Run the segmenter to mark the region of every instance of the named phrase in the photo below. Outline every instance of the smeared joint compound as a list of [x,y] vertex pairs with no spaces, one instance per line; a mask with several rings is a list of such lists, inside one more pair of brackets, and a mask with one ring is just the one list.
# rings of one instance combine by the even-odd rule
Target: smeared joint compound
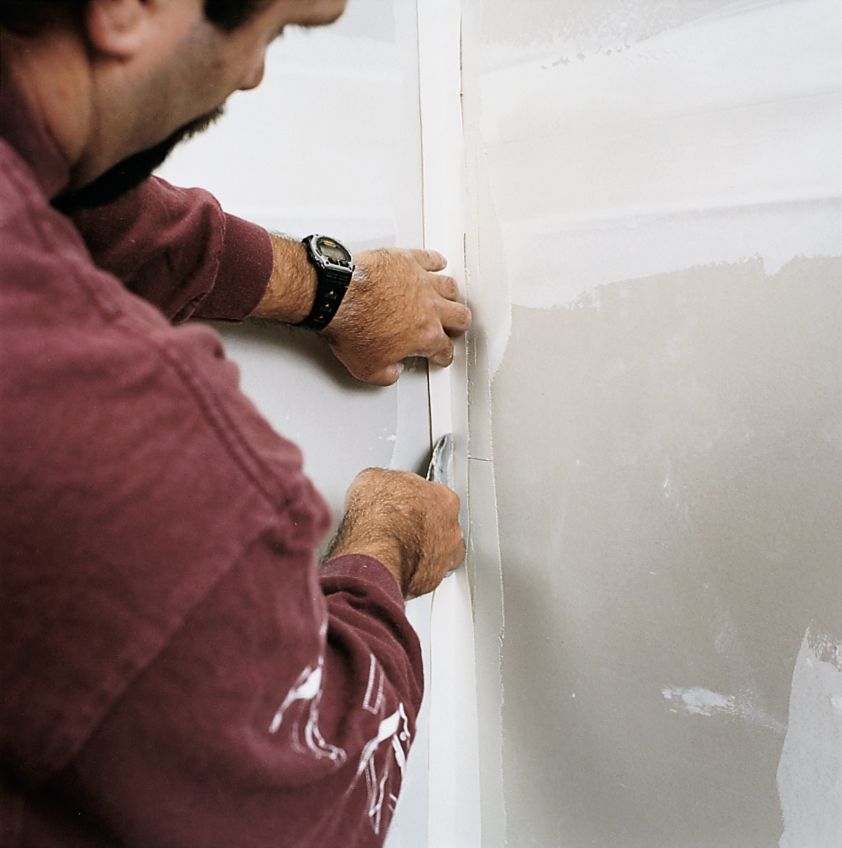
[[722,712],[733,713],[735,709],[735,696],[727,696],[699,687],[687,688],[665,687],[662,691],[662,695],[666,700],[679,702],[682,709],[691,714],[709,716]]
[[842,834],[842,671],[838,663],[842,650],[842,643],[824,634],[813,634],[809,628],[804,635],[793,673],[789,709],[789,724],[777,772],[777,783],[784,828],[780,841],[781,848],[838,848]]
[[741,693],[737,695],[726,695],[701,687],[692,687],[686,688],[669,686],[662,689],[663,698],[672,703],[671,711],[676,713],[680,711],[690,715],[707,717],[728,716],[746,720],[782,734],[787,730],[782,722],[767,714],[756,705],[754,696],[750,693]]
[[842,672],[842,642],[837,641],[828,634],[823,633],[814,635],[808,627],[807,634],[810,649],[814,657],[819,660],[830,664],[838,671]]

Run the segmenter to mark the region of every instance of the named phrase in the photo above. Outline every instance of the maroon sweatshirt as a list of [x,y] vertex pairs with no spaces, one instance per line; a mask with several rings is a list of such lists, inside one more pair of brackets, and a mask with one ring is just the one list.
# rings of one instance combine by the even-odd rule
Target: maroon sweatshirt
[[380,846],[393,811],[422,693],[421,657],[396,584],[381,562],[365,556],[339,557],[317,571],[313,553],[329,522],[325,504],[303,473],[299,449],[276,434],[239,390],[237,367],[226,359],[218,335],[204,326],[175,327],[171,322],[194,315],[236,319],[249,313],[263,293],[273,261],[267,232],[221,212],[213,197],[153,180],[112,206],[71,222],[49,206],[68,178],[58,149],[7,82],[0,82],[0,847],[131,846],[149,847]]

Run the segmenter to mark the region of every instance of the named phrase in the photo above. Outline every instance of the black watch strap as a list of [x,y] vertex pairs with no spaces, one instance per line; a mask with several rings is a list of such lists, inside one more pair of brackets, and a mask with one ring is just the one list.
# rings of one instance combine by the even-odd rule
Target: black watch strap
[[352,277],[352,271],[318,267],[317,263],[313,263],[317,274],[317,283],[316,292],[312,308],[308,316],[294,326],[320,331],[325,328],[335,316],[344,297]]

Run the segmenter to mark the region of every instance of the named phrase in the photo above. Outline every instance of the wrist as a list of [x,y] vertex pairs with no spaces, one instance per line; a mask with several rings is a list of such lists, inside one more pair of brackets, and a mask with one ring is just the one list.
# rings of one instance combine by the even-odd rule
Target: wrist
[[300,242],[275,234],[271,234],[273,254],[273,267],[267,287],[262,299],[252,313],[253,317],[269,318],[287,323],[294,324],[304,319],[310,312],[314,301],[317,284],[316,272],[308,257],[306,247]]
[[405,594],[407,580],[404,579],[403,554],[401,547],[397,540],[392,538],[385,534],[374,534],[346,527],[348,523],[347,519],[340,528],[328,552],[328,558],[333,558],[345,555],[363,555],[370,556],[378,560],[389,572],[395,580],[402,593]]

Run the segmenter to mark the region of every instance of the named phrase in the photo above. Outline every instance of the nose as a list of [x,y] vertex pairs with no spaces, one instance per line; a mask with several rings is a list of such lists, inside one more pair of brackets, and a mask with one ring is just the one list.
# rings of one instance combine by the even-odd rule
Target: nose
[[239,89],[244,91],[254,89],[262,82],[265,71],[265,57],[261,57],[260,61],[253,69],[240,86]]

